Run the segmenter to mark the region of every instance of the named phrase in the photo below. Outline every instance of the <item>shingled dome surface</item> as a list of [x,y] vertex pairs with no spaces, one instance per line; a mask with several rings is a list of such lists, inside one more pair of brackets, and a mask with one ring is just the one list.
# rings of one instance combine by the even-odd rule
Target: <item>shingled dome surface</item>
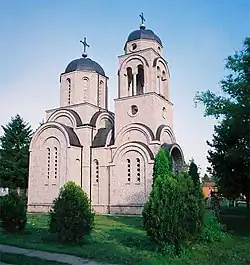
[[91,71],[96,72],[101,75],[105,76],[105,73],[103,69],[98,63],[94,61],[89,58],[80,58],[75,60],[74,60],[68,64],[68,65],[66,68],[65,73],[67,73],[75,71]]
[[163,47],[161,39],[151,30],[142,28],[138,29],[140,30],[136,30],[130,33],[130,35],[128,37],[127,42],[128,42],[140,39],[145,39],[154,40],[158,42]]

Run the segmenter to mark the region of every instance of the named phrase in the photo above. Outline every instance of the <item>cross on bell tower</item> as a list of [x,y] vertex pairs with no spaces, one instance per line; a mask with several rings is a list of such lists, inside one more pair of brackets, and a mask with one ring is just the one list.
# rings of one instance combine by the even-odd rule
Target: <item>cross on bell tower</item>
[[145,29],[146,28],[144,24],[144,22],[147,20],[145,20],[143,12],[139,15],[141,19],[141,22],[140,29]]
[[84,41],[80,40],[80,43],[84,44],[83,45],[83,50],[82,57],[85,58],[87,57],[86,47],[90,47],[91,46],[87,43],[86,38],[87,37],[84,37]]

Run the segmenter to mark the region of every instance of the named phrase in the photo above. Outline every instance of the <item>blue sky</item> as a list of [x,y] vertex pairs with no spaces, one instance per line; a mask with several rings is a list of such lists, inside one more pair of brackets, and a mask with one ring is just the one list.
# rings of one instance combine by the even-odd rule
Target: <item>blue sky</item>
[[0,89],[0,125],[5,124],[18,113],[35,128],[44,117],[44,110],[59,106],[59,76],[71,60],[80,57],[82,50],[79,40],[86,36],[88,41],[91,46],[88,51],[90,57],[100,63],[109,77],[109,109],[114,110],[113,98],[117,97],[117,77],[118,63],[117,56],[122,54],[125,41],[130,32],[138,28],[140,23],[139,14],[144,11],[146,27],[153,30],[162,40],[164,47],[164,56],[169,64],[171,76],[171,99],[174,104],[174,129],[178,142],[182,146],[187,162],[192,156],[204,172],[207,165],[207,148],[206,141],[212,138],[214,119],[203,117],[203,107],[194,108],[193,98],[197,90],[201,91],[209,89],[215,92],[219,92],[219,82],[225,74],[224,68],[225,58],[236,50],[241,49],[244,38],[250,35],[250,0],[165,0],[151,1],[147,0],[107,1],[81,1],[49,0],[37,1],[31,0],[15,1],[1,0],[0,5],[0,49],[1,67],[0,76],[1,80]]

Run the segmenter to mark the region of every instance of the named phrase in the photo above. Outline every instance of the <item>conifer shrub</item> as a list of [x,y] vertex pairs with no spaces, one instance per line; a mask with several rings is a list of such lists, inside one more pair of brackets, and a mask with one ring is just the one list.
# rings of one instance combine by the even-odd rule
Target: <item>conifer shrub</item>
[[[180,173],[176,174],[172,172],[171,162],[166,163],[166,160],[170,161],[169,154],[164,150],[166,156],[164,157],[164,153],[160,150],[155,159],[155,163],[154,172],[159,172],[163,173],[159,175],[155,174],[154,184],[148,201],[145,205],[142,213],[143,219],[143,224],[148,236],[152,242],[156,243],[160,251],[169,251],[173,254],[180,254],[186,241],[198,235],[201,230],[203,215],[201,219],[200,201],[198,199],[198,191],[188,173]],[[170,165],[164,169],[159,161],[156,161],[160,158],[166,164]]]
[[212,216],[206,218],[205,220],[204,229],[202,230],[201,237],[202,241],[209,243],[219,242],[223,240],[224,239],[226,235],[221,224],[218,222],[217,218],[213,213]]
[[14,191],[3,197],[2,198],[0,202],[1,203],[0,208],[0,214],[1,224],[3,228],[6,232],[11,233],[19,232],[23,231],[26,225],[27,221],[27,200],[25,196],[19,196],[16,191],[15,193]]
[[164,149],[165,148],[160,148],[159,152],[157,153],[155,158],[153,172],[153,176],[154,180],[158,177],[156,176],[165,175],[169,173],[172,172],[173,168],[172,163],[172,161],[170,157],[169,152]]
[[63,242],[67,242],[76,243],[83,239],[85,235],[89,234],[93,228],[94,220],[94,214],[92,211],[90,202],[87,195],[80,186],[76,185],[74,182],[70,181],[65,184],[61,189],[59,195],[53,202],[52,208],[49,214],[49,227],[51,233],[57,233],[58,239]]

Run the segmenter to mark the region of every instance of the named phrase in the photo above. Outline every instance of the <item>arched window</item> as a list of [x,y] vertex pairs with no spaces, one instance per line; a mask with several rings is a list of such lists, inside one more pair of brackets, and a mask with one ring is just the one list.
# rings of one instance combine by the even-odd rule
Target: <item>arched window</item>
[[162,93],[165,98],[168,99],[169,96],[168,91],[168,85],[167,81],[168,83],[166,72],[164,71],[162,71],[162,91],[163,89]]
[[136,162],[137,162],[136,166],[137,170],[137,182],[140,182],[141,178],[141,168],[140,159],[138,158],[136,158]]
[[127,73],[128,89],[128,96],[131,96],[132,95],[133,85],[133,78],[132,69],[133,68],[129,67],[127,69]]
[[157,90],[160,95],[161,93],[161,71],[159,66],[157,66]]
[[47,176],[48,180],[50,176],[50,169],[51,155],[50,148],[47,148]]
[[131,163],[130,159],[127,159],[127,182],[130,183],[131,181]]
[[94,161],[95,173],[95,182],[98,183],[99,183],[99,164],[98,160],[95,159]]
[[138,74],[136,76],[136,95],[138,95],[143,94],[144,82],[144,70],[143,65],[138,65]]
[[68,92],[68,105],[72,104],[71,103],[71,82],[70,78],[67,78]]
[[97,105],[100,107],[103,102],[102,103],[104,92],[104,82],[101,80],[99,84],[98,90]]
[[162,81],[166,81],[167,77],[166,76],[166,72],[164,71],[162,71]]
[[54,174],[55,180],[58,176],[58,148],[56,147],[54,147]]
[[89,79],[86,77],[84,77],[83,80],[83,100],[85,103],[88,99],[89,84]]

